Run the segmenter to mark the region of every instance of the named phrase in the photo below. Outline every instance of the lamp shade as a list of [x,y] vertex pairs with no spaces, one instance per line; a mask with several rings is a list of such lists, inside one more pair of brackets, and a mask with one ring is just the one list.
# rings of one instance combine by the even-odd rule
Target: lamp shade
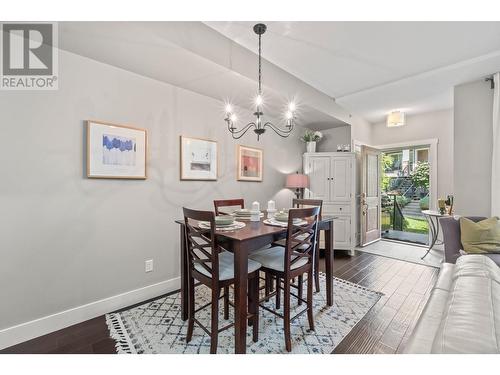
[[387,127],[393,127],[404,126],[405,124],[405,113],[400,111],[392,111],[387,117]]
[[309,187],[309,179],[307,175],[295,173],[296,174],[291,174],[287,176],[286,183],[286,187],[289,188],[305,188]]

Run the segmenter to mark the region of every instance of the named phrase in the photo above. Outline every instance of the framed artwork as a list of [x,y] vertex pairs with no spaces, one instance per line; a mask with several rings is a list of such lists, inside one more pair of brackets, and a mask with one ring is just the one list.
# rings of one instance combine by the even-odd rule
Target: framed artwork
[[212,140],[180,136],[180,180],[217,180],[218,168],[218,159],[217,142]]
[[146,130],[127,126],[90,120],[87,123],[87,178],[138,179],[146,179],[147,139],[147,134]]
[[261,149],[238,145],[237,152],[237,180],[242,181],[255,181],[259,182],[263,180],[263,150]]

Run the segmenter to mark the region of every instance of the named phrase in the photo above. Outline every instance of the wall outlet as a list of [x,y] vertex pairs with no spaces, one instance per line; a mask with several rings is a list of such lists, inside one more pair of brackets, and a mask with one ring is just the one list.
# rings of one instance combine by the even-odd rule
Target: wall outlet
[[146,260],[145,263],[145,270],[146,274],[148,272],[152,272],[153,270],[153,259],[149,259],[151,260]]

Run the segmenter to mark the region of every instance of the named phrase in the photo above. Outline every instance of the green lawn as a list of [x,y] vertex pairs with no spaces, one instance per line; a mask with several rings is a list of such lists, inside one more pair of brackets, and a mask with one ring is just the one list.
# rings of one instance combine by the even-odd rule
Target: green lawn
[[428,224],[426,220],[424,219],[420,219],[405,217],[407,224],[404,229],[404,230],[408,232],[419,233],[427,234],[428,232]]
[[[405,232],[421,233],[426,234],[428,233],[428,222],[424,219],[419,219],[415,218],[405,217],[405,224],[403,228]],[[382,229],[383,231],[392,229],[391,216],[391,212],[382,211],[381,219]]]

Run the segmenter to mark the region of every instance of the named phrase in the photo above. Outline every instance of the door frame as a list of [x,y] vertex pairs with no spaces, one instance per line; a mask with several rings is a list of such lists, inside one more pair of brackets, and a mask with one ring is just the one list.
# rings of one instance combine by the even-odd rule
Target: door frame
[[393,148],[400,148],[420,146],[429,146],[429,161],[430,167],[429,182],[430,186],[429,193],[429,210],[437,210],[437,202],[438,190],[437,186],[438,182],[438,174],[437,170],[438,156],[438,145],[439,141],[436,137],[431,139],[428,139],[413,141],[402,142],[390,144],[380,145],[373,145],[369,147],[380,149],[382,151]]

